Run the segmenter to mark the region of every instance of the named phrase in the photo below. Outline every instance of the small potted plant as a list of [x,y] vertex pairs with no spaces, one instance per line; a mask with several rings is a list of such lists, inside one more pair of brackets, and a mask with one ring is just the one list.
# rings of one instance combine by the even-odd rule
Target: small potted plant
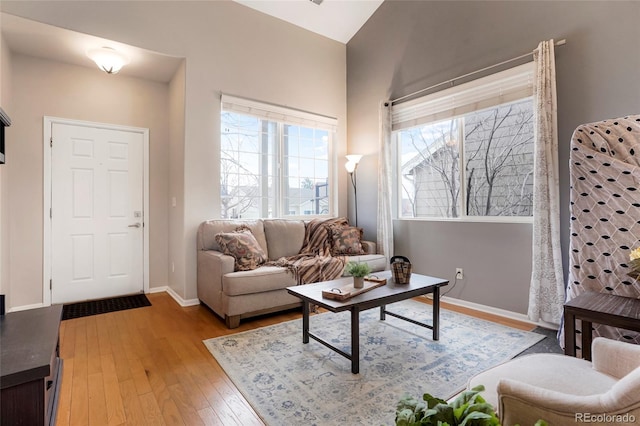
[[345,269],[347,273],[353,277],[353,282],[354,288],[364,288],[364,277],[370,274],[371,270],[370,266],[366,263],[352,262],[348,262]]

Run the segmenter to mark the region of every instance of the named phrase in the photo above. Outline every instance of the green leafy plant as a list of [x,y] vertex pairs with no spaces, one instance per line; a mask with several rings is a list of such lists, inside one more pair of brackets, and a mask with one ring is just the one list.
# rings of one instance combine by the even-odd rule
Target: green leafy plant
[[352,262],[348,262],[345,268],[346,272],[350,275],[354,277],[364,277],[370,274],[371,270],[370,266],[366,263]]
[[[476,426],[500,426],[494,407],[485,400],[479,393],[486,388],[480,385],[463,392],[450,403],[429,394],[423,394],[423,400],[419,400],[409,395],[404,396],[397,404],[396,413],[396,426]],[[547,426],[546,422],[539,420],[534,426]]]
[[445,426],[499,426],[499,420],[492,405],[486,402],[479,393],[485,389],[480,385],[471,390],[462,392],[455,400],[450,403],[429,394],[423,394],[423,401],[418,400],[411,396],[407,395],[400,400],[396,409],[396,426],[417,426],[422,425]]

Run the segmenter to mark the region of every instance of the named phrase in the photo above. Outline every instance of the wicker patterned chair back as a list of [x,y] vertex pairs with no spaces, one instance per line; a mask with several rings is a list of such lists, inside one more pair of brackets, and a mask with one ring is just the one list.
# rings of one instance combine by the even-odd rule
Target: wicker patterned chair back
[[[632,250],[640,245],[640,114],[582,125],[574,131],[571,143],[570,161],[571,207],[570,265],[567,301],[586,291],[592,291],[636,298],[640,298],[640,285],[636,279],[630,277],[629,255]],[[640,342],[639,333],[594,324],[594,336],[603,336],[619,340]]]

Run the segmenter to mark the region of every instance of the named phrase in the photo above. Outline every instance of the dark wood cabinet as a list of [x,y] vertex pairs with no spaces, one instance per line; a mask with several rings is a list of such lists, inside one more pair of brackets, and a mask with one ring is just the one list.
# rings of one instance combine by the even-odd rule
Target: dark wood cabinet
[[55,424],[57,401],[61,381],[62,361],[59,357],[59,329],[62,311],[61,304],[49,307],[28,310],[6,314],[0,318],[0,425],[5,426],[13,425],[38,426],[49,426]]

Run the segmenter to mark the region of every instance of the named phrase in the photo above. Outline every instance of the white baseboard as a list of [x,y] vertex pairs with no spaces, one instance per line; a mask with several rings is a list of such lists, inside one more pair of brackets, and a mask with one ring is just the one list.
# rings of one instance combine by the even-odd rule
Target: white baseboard
[[[156,287],[149,288],[148,293],[154,293],[167,292],[179,305],[183,307],[199,305],[200,303],[199,299],[192,299],[186,300],[181,297],[173,290],[167,286],[162,286]],[[38,304],[25,305],[21,306],[13,307],[7,310],[7,313],[15,312],[39,308],[48,306],[42,303],[36,303]]]
[[172,289],[168,287],[167,286],[166,291],[179,305],[183,307],[194,306],[199,305],[200,303],[199,299],[188,299],[186,300],[184,299]]
[[557,330],[559,326],[542,321],[538,322],[531,321],[526,315],[519,313],[476,303],[446,296],[442,296],[441,301],[454,305],[464,307],[475,310],[488,313],[502,317],[527,323],[546,328]]
[[25,305],[13,307],[7,310],[6,312],[9,313],[27,310],[45,307],[45,306],[49,306],[42,303],[39,303],[35,304]]

